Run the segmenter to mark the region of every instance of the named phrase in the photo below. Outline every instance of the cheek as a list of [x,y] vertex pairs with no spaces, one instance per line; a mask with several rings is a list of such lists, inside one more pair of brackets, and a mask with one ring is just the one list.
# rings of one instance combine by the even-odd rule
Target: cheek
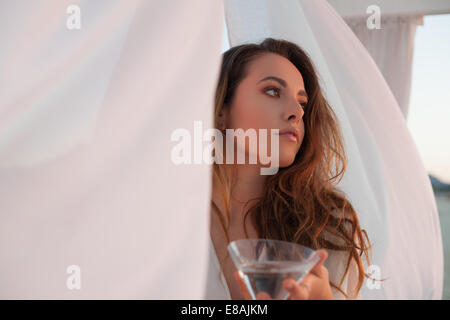
[[299,142],[301,143],[305,135],[305,129],[304,122],[302,119],[301,125],[299,129],[300,133],[299,131]]
[[235,105],[233,109],[230,114],[230,128],[241,128],[245,130],[251,128],[272,128],[274,120],[276,117],[275,113],[273,112],[273,108],[268,108],[263,104],[252,101],[244,104]]

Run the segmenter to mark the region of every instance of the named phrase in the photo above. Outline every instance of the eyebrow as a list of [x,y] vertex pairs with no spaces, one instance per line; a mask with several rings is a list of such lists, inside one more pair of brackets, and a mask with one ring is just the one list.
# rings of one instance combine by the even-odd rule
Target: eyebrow
[[[286,81],[280,78],[273,76],[268,76],[258,81],[258,83],[269,80],[273,80],[278,82],[279,84],[285,88],[287,87],[287,85]],[[297,94],[299,96],[304,96],[307,98],[309,97],[305,91],[306,90],[301,89]]]

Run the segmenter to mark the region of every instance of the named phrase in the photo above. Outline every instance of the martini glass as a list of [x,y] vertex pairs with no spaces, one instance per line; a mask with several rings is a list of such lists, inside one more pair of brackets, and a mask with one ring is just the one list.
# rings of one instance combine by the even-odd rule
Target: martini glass
[[269,294],[272,299],[284,300],[289,297],[289,292],[283,288],[282,283],[286,278],[292,278],[298,282],[302,280],[320,259],[320,257],[315,250],[306,247],[299,244],[283,241],[267,239],[243,239],[231,242],[227,247],[231,257],[251,296],[255,300],[258,293],[265,292]]

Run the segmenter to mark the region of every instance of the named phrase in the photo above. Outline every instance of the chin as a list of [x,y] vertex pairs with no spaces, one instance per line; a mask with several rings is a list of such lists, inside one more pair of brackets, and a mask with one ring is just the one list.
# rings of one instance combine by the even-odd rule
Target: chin
[[280,161],[279,167],[282,168],[288,167],[294,163],[294,158],[290,161]]
[[291,152],[283,154],[283,153],[279,155],[279,166],[280,168],[287,167],[293,164],[295,160],[295,156],[297,156]]
[[280,168],[285,167],[287,167],[293,164],[297,155],[300,151],[300,147],[294,147],[293,145],[289,145],[287,146],[280,146],[279,153],[279,166]]

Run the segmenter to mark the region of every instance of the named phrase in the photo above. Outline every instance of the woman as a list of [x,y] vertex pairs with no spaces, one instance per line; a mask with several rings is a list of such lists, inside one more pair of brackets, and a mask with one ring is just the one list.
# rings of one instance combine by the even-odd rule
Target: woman
[[[321,257],[319,262],[300,284],[289,278],[282,283],[290,293],[289,299],[308,299],[357,298],[365,276],[362,254],[369,265],[369,253],[370,243],[365,231],[361,229],[356,212],[351,204],[336,186],[346,169],[346,159],[341,132],[334,113],[322,94],[314,68],[307,54],[295,44],[287,41],[267,38],[260,44],[246,44],[234,47],[224,53],[215,99],[215,127],[225,135],[226,129],[267,129],[267,143],[270,147],[270,129],[279,129],[279,171],[272,175],[261,175],[260,168],[266,166],[259,161],[255,164],[227,164],[213,163],[213,172],[211,210],[211,226],[212,256],[223,273],[221,278],[228,297],[232,299],[249,299],[250,297],[225,248],[230,241],[247,238],[261,238],[274,239],[298,243],[317,250]],[[261,293],[257,299],[271,298],[266,294]],[[245,153],[249,155],[249,147],[245,145]],[[226,147],[221,154],[226,158]]]

